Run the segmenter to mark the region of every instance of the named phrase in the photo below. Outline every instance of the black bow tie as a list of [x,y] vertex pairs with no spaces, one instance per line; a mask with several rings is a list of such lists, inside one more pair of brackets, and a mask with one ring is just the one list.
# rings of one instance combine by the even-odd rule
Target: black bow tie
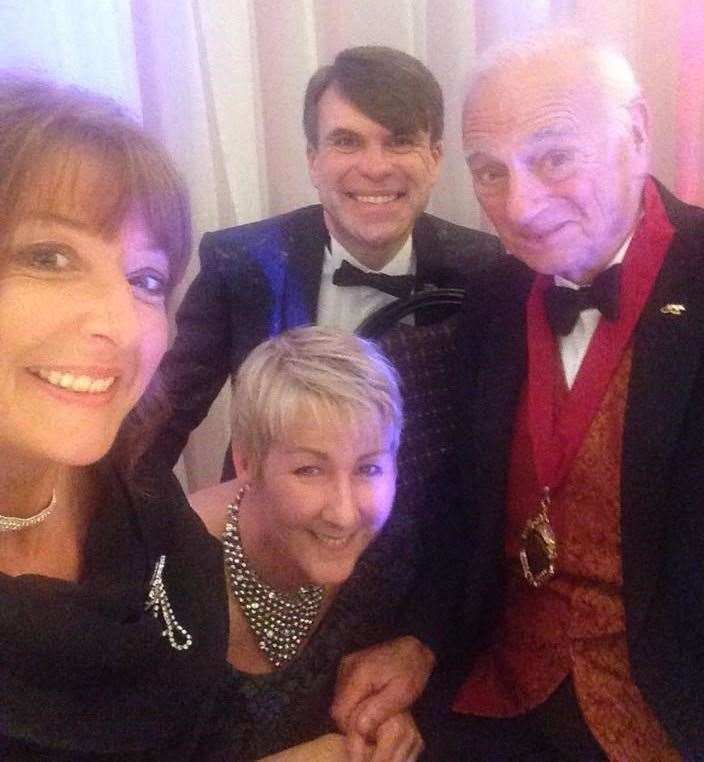
[[412,275],[401,275],[395,276],[382,273],[363,271],[353,265],[346,260],[342,260],[340,267],[334,272],[332,281],[334,285],[345,287],[350,286],[367,286],[399,298],[405,298],[412,294],[416,278]]
[[619,315],[619,293],[621,265],[617,263],[598,275],[590,286],[574,289],[553,284],[546,290],[544,297],[548,320],[555,335],[568,335],[572,331],[581,311],[590,308],[598,308],[603,316],[612,321],[617,319]]

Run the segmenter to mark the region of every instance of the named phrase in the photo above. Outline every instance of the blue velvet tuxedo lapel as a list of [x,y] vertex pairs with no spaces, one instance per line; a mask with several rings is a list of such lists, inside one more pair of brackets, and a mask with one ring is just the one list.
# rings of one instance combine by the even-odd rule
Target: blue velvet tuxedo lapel
[[317,306],[325,248],[329,243],[329,235],[325,226],[322,207],[316,205],[305,210],[306,214],[290,219],[280,232],[282,238],[281,247],[284,270],[283,294],[279,302],[281,313],[280,331],[298,325],[316,322]]

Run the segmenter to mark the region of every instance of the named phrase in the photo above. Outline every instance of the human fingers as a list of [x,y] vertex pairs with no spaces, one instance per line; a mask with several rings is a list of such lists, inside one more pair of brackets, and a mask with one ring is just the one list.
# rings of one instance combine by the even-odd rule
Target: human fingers
[[364,736],[355,732],[347,734],[345,742],[345,746],[348,756],[350,762],[371,762],[374,747],[368,743]]
[[351,718],[363,701],[378,690],[375,669],[372,661],[368,661],[365,655],[366,651],[348,655],[342,659],[339,666],[334,698],[331,708],[331,715],[340,730],[346,733],[354,727]]
[[422,752],[424,746],[421,735],[410,713],[403,712],[382,723],[377,730],[375,747],[371,762],[414,762]]
[[365,735],[373,734],[380,723],[406,709],[416,700],[424,688],[435,663],[435,657],[432,651],[414,637],[406,636],[349,655],[343,659],[339,667],[335,699],[330,712],[340,728],[346,732],[352,728]]

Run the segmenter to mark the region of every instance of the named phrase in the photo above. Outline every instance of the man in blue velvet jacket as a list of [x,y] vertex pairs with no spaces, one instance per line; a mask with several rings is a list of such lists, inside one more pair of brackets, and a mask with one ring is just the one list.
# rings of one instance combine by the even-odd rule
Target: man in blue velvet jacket
[[171,418],[157,435],[155,453],[172,465],[177,459],[190,433],[203,418],[229,375],[236,371],[246,354],[264,338],[299,324],[314,323],[353,330],[365,317],[398,297],[427,288],[458,287],[496,257],[500,245],[495,237],[461,227],[424,213],[442,156],[443,104],[441,89],[430,71],[414,57],[382,46],[346,49],[311,78],[305,97],[303,117],[310,175],[321,203],[258,222],[204,235],[200,248],[201,270],[188,291],[177,314],[177,337],[161,368],[173,407]]

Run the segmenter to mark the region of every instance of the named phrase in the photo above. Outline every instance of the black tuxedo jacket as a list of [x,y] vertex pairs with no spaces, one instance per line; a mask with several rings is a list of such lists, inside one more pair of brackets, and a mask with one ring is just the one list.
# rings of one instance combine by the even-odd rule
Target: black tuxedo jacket
[[[629,654],[635,681],[676,745],[689,759],[704,759],[704,210],[681,203],[658,185],[676,233],[654,287],[634,332],[632,364],[623,433],[621,486],[623,575]],[[465,511],[468,501],[473,507],[466,516],[468,536],[464,546],[468,557],[464,604],[467,642],[475,649],[481,647],[501,608],[503,544],[508,463],[517,404],[526,375],[525,303],[535,274],[512,257],[504,259],[470,290],[461,318],[458,345],[468,381],[460,462],[464,480]],[[663,313],[661,307],[670,304],[684,305],[681,315]]]
[[[185,446],[189,433],[199,424],[230,374],[236,372],[245,356],[261,341],[292,327],[315,322],[324,251],[329,239],[320,204],[257,222],[206,234],[200,245],[201,270],[186,294],[176,316],[177,336],[160,369],[173,407],[172,416],[157,433],[152,455],[172,466]],[[496,258],[501,246],[495,237],[456,225],[423,213],[414,227],[412,236],[417,270],[417,291],[427,287],[460,287]]]

